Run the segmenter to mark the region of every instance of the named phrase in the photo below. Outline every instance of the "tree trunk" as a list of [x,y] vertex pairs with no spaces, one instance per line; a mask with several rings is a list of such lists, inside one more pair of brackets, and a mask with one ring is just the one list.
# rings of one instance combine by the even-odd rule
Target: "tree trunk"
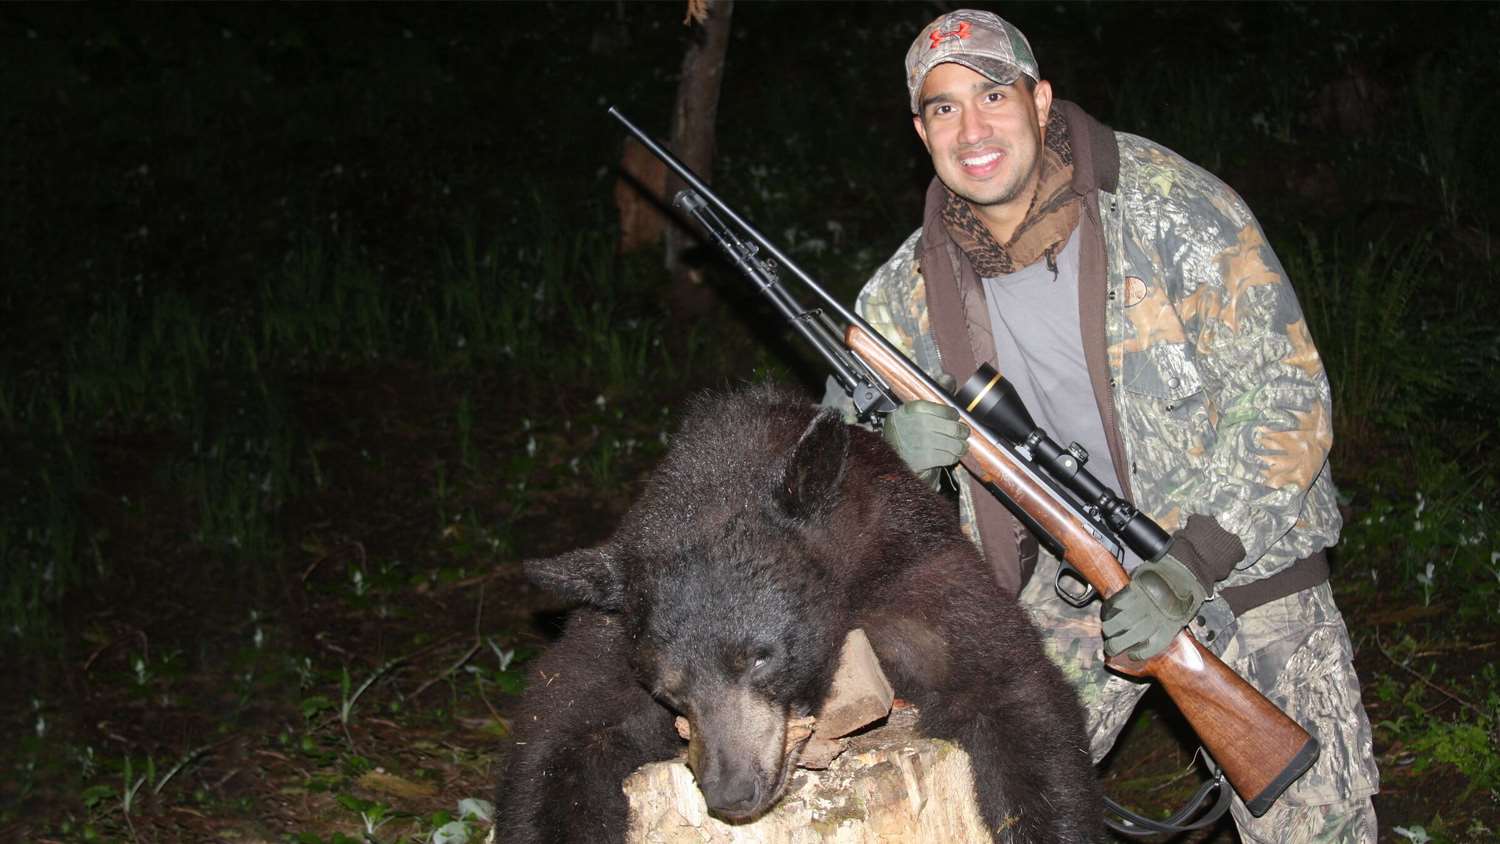
[[782,800],[772,811],[750,824],[730,825],[710,816],[690,771],[682,761],[651,764],[638,770],[623,784],[631,808],[627,844],[894,844],[898,842],[983,842],[991,840],[973,800],[972,777],[967,756],[954,744],[921,737],[915,730],[915,710],[895,710],[886,726],[846,740],[849,748],[824,771],[796,771]]
[[[676,155],[705,181],[711,183],[715,138],[715,121],[729,39],[733,0],[712,0],[707,5],[707,15],[692,29],[691,42],[684,57],[672,120],[670,144]],[[665,246],[666,267],[673,279],[672,296],[674,309],[682,317],[700,316],[713,301],[702,285],[701,272],[684,262],[684,253],[697,242],[694,234],[672,223],[666,227]],[[671,173],[666,175],[665,198],[667,203],[684,184]]]

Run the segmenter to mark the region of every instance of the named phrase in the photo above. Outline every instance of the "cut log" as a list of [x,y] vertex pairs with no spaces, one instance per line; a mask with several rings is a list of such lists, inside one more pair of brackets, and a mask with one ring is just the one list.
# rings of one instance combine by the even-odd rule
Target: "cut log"
[[626,840],[632,844],[809,844],[820,842],[844,844],[915,844],[922,842],[983,842],[991,840],[972,798],[972,777],[967,756],[955,744],[921,737],[915,730],[915,709],[893,710],[885,726],[845,739],[847,750],[824,771],[797,770],[784,797],[770,812],[750,824],[728,824],[710,815],[691,773],[682,760],[646,765],[625,780],[624,789],[630,804],[630,823]]

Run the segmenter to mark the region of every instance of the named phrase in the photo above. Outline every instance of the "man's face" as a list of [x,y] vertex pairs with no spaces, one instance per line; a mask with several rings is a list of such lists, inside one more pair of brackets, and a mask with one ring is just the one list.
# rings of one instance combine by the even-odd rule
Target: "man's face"
[[960,64],[942,63],[927,73],[920,96],[921,113],[914,118],[915,128],[932,157],[937,175],[950,190],[975,206],[981,216],[1014,217],[1017,224],[1031,202],[1039,170],[1041,141],[1051,102],[1050,84],[1041,80],[1029,95],[1021,85],[1001,85]]

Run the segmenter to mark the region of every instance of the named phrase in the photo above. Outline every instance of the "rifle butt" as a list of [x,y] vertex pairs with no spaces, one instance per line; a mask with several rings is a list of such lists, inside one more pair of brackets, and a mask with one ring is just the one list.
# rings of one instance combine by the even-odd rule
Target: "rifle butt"
[[1321,749],[1316,739],[1183,630],[1167,649],[1144,663],[1119,656],[1108,661],[1110,667],[1127,674],[1150,677],[1159,682],[1191,726],[1253,816],[1262,816],[1281,793],[1313,764]]

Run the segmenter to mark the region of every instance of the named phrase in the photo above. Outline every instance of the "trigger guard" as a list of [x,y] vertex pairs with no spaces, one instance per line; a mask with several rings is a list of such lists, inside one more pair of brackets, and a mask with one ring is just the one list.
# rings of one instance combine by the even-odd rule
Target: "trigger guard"
[[[1060,562],[1059,569],[1054,580],[1054,590],[1059,598],[1064,602],[1075,608],[1082,608],[1094,600],[1098,595],[1097,590],[1073,567],[1065,562]],[[1080,592],[1073,592],[1064,587],[1063,580],[1064,576],[1084,584],[1085,588]]]

